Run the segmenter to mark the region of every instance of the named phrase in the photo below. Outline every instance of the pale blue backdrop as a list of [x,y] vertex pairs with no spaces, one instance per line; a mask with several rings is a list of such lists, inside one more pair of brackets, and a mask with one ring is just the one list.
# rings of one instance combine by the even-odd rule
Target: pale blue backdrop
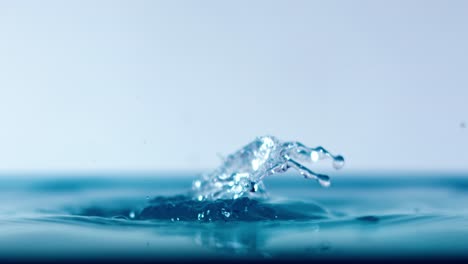
[[204,170],[219,164],[218,154],[227,155],[259,135],[272,134],[286,140],[299,140],[311,146],[321,145],[347,157],[347,170],[437,170],[468,171],[468,107],[468,1],[171,1],[0,1],[0,171]]

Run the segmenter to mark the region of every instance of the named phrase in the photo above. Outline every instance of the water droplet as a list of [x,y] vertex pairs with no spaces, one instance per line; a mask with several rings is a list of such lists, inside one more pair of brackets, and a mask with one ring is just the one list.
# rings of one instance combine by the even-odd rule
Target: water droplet
[[131,211],[129,214],[129,217],[133,219],[135,216],[135,212]]
[[201,187],[201,181],[198,180],[194,182],[194,187],[198,189],[199,188]]
[[311,151],[310,157],[312,162],[317,162],[320,158],[319,153],[316,151]]
[[203,200],[203,196],[201,195],[198,196],[198,201],[202,201]]
[[466,122],[462,121],[460,124],[460,128],[464,129],[465,128],[467,127]]
[[174,222],[174,218],[171,218],[171,221]]
[[319,184],[324,187],[329,187],[331,184],[332,183],[328,180],[318,179]]
[[335,157],[333,163],[333,167],[336,169],[341,169],[344,165],[345,163],[344,158],[340,155],[339,155]]

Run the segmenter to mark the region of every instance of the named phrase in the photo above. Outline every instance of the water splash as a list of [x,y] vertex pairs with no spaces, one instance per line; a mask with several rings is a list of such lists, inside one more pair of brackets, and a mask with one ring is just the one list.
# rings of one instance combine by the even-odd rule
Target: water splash
[[301,163],[314,163],[324,159],[332,159],[334,168],[339,169],[344,166],[344,158],[339,155],[333,155],[322,147],[311,148],[306,146],[299,142],[283,142],[272,136],[263,136],[258,138],[241,149],[227,157],[221,166],[211,173],[202,176],[202,178],[193,182],[193,189],[196,198],[200,201],[206,200],[227,199],[235,199],[249,195],[258,195],[262,196],[265,192],[265,188],[262,180],[267,176],[279,173],[283,173],[292,168],[296,170],[307,179],[316,179],[321,185],[326,187],[330,185],[330,179],[327,175],[316,173],[305,166]]

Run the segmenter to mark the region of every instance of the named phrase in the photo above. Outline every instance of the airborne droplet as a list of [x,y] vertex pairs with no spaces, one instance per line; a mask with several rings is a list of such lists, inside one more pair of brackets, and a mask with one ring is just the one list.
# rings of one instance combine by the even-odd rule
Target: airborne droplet
[[335,157],[333,163],[333,167],[336,169],[340,169],[344,166],[345,162],[343,157],[339,155]]

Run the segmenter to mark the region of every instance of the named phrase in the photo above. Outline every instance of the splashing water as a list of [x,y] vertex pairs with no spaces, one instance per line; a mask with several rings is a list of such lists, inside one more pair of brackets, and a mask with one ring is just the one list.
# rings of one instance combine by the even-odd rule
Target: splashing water
[[283,142],[272,136],[263,136],[258,138],[238,151],[228,156],[224,161],[222,165],[210,174],[203,175],[201,179],[193,182],[193,189],[197,200],[235,199],[249,195],[261,195],[265,193],[265,188],[263,182],[264,177],[279,173],[283,173],[291,168],[295,169],[307,179],[316,179],[321,185],[326,187],[330,185],[330,178],[326,175],[313,172],[302,164],[304,162],[314,163],[327,158],[333,159],[333,168],[338,169],[344,166],[344,158],[340,155],[333,155],[322,147],[310,148],[299,142]]

